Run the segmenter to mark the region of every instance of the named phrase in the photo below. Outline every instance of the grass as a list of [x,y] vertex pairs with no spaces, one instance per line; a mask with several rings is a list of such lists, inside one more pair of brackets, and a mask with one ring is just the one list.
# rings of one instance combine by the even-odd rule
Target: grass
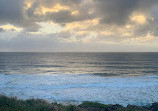
[[152,106],[147,108],[148,107],[134,106],[129,105],[131,106],[124,107],[120,105],[107,105],[95,102],[91,102],[87,101],[82,103],[83,104],[77,105],[79,106],[71,105],[65,106],[61,104],[56,103],[58,102],[49,103],[45,101],[40,99],[36,99],[20,100],[16,98],[3,96],[0,96],[0,111],[158,111],[158,103],[153,103]]
[[91,107],[102,108],[106,108],[110,105],[100,104],[102,103],[92,102],[86,101],[84,102],[80,105],[78,106],[83,107]]
[[38,99],[34,100],[36,99],[30,99],[25,101],[23,100],[19,100],[15,98],[10,98],[5,96],[1,96],[0,99],[0,111],[50,111],[54,110],[54,107],[45,101]]

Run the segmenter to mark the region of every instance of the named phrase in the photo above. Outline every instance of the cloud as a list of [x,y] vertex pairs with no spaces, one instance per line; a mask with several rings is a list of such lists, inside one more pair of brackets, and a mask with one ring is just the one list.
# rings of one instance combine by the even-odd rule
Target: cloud
[[[132,1],[126,0],[88,0],[86,1],[78,0],[36,0],[32,1],[28,0],[27,1],[21,0],[0,0],[0,16],[1,14],[0,23],[2,24],[9,23],[11,24],[29,29],[30,32],[32,28],[36,32],[39,27],[37,23],[37,22],[41,22],[52,21],[60,24],[64,24],[78,21],[82,21],[90,19],[99,18],[100,18],[100,24],[109,24],[120,25],[124,25],[128,22],[129,22],[131,14],[136,11],[147,14],[148,13],[152,10],[152,6],[156,4],[158,4],[158,0],[150,0],[150,2],[147,0],[130,0]],[[60,9],[59,11],[55,12],[42,13],[42,7],[44,7],[51,10],[51,9],[57,5],[58,4],[60,4],[60,7],[69,7],[69,9]],[[75,11],[79,12],[76,16],[71,13]],[[26,7],[26,2],[30,3],[30,5],[28,8],[24,8]],[[33,27],[35,28],[36,26],[36,31]]]
[[0,28],[0,32],[3,32],[5,30],[2,28]]
[[[27,16],[24,9],[25,5],[25,4],[24,0],[0,0],[0,23],[1,25],[8,24],[12,24],[12,25],[24,28],[28,28],[27,29],[31,27],[31,28],[37,26],[37,25],[35,20],[28,17],[28,13]],[[33,16],[32,14],[31,16]]]
[[[50,41],[54,44],[56,44],[55,46],[49,45],[45,48],[52,50],[47,47],[63,47],[61,44],[64,44],[64,47],[76,44],[81,43],[93,44],[95,42],[99,42],[113,44],[121,43],[125,41],[133,40],[138,41],[143,38],[147,40],[151,39],[146,36],[150,35],[154,38],[158,37],[158,12],[157,14],[158,6],[158,0],[96,0],[0,0],[0,32],[3,32],[3,40],[0,42],[3,44],[10,44],[17,49],[19,45],[23,46],[18,49],[23,48],[29,50],[30,46],[37,48],[41,48],[40,44],[44,46],[43,40],[46,44],[51,44]],[[24,46],[24,41],[30,45],[28,46]],[[16,31],[24,34],[16,35]],[[5,40],[4,37],[9,38],[10,42]],[[1,26],[7,26],[9,23],[10,27],[5,28]],[[6,42],[2,43],[4,39]],[[24,37],[18,37],[22,35]],[[14,29],[14,31],[9,30]],[[15,35],[13,36],[13,31]],[[69,45],[72,41],[73,43]],[[52,37],[50,40],[50,36]]]
[[101,17],[100,21],[101,25],[103,23],[110,24],[114,24],[121,25],[126,23],[129,19],[129,17],[133,11],[134,11],[138,4],[138,0],[131,0],[133,1],[125,0],[109,0],[111,1],[107,0],[94,0],[95,3],[93,4],[96,4],[95,11],[98,15],[99,16]]
[[63,10],[61,11],[52,13],[48,13],[48,18],[51,18],[49,19],[56,23],[62,24],[69,23],[76,21],[81,21],[93,18],[91,15],[81,14],[76,14],[78,15],[71,14],[72,12],[67,10]]
[[[11,39],[6,39],[0,38],[0,51],[16,51],[14,52],[21,51],[29,51],[48,52],[46,51],[54,52],[63,51],[61,52],[74,51],[72,52],[81,51],[91,52],[95,51],[102,52],[109,51],[107,52],[121,51],[158,51],[158,46],[152,46],[143,44],[141,45],[135,44],[137,45],[129,44],[120,44],[122,43],[113,44],[113,45],[108,43],[98,42],[98,40],[94,40],[93,42],[84,43],[78,42],[65,42],[58,40],[58,38],[51,34],[47,36],[48,35],[37,35],[33,34],[19,33],[17,36]],[[154,39],[153,41],[155,41]]]
[[0,0],[0,14],[1,18],[0,16],[1,23],[3,22],[7,22],[16,23],[21,19],[23,18],[23,0]]

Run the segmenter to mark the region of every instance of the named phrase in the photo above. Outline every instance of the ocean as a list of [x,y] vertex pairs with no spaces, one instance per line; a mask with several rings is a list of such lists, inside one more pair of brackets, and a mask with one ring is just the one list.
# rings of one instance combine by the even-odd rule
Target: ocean
[[55,101],[62,103],[69,104],[78,104],[84,101],[93,101],[108,104],[120,104],[125,106],[128,104],[141,105],[145,105],[150,104],[158,101],[158,53],[93,53],[87,53],[73,52],[75,53],[65,52],[47,53],[43,52],[39,53],[39,52],[0,52],[0,94],[11,96],[15,96],[21,99],[36,98],[44,99],[50,101],[50,102]]

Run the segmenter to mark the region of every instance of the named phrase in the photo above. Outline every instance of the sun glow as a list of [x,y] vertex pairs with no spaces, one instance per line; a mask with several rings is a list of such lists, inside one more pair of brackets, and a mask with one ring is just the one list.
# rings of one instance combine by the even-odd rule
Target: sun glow
[[72,10],[71,15],[78,15],[80,13],[77,11],[73,11]]
[[139,24],[144,24],[148,21],[147,20],[145,16],[140,14],[141,15],[136,15],[132,17],[131,16],[131,20]]
[[67,24],[66,27],[67,30],[78,28],[83,29],[85,29],[90,26],[94,26],[98,24],[99,23],[99,19],[95,18],[97,19],[87,20],[80,22],[75,22]]
[[12,25],[8,24],[6,25],[4,25],[0,26],[2,28],[5,30],[9,30],[20,31],[22,30],[22,28],[16,27]]
[[26,0],[25,3],[25,9],[29,9],[32,5],[34,1],[35,3],[35,0]]
[[58,3],[58,5],[57,3],[54,7],[50,8],[44,7],[42,5],[42,13],[44,13],[44,14],[48,12],[58,12],[62,10],[69,10],[71,8],[67,6],[63,6]]

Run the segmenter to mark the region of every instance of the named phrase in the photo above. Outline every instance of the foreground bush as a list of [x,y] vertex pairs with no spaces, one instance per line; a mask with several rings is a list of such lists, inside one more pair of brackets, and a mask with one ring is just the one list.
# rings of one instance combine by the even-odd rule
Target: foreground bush
[[127,107],[124,107],[120,105],[106,105],[94,102],[84,102],[81,104],[77,106],[73,105],[66,106],[53,102],[55,103],[51,103],[51,104],[43,100],[39,99],[20,100],[19,100],[15,98],[11,98],[4,96],[0,96],[0,111],[158,111],[158,103],[153,103],[151,107],[139,106],[128,105]]

